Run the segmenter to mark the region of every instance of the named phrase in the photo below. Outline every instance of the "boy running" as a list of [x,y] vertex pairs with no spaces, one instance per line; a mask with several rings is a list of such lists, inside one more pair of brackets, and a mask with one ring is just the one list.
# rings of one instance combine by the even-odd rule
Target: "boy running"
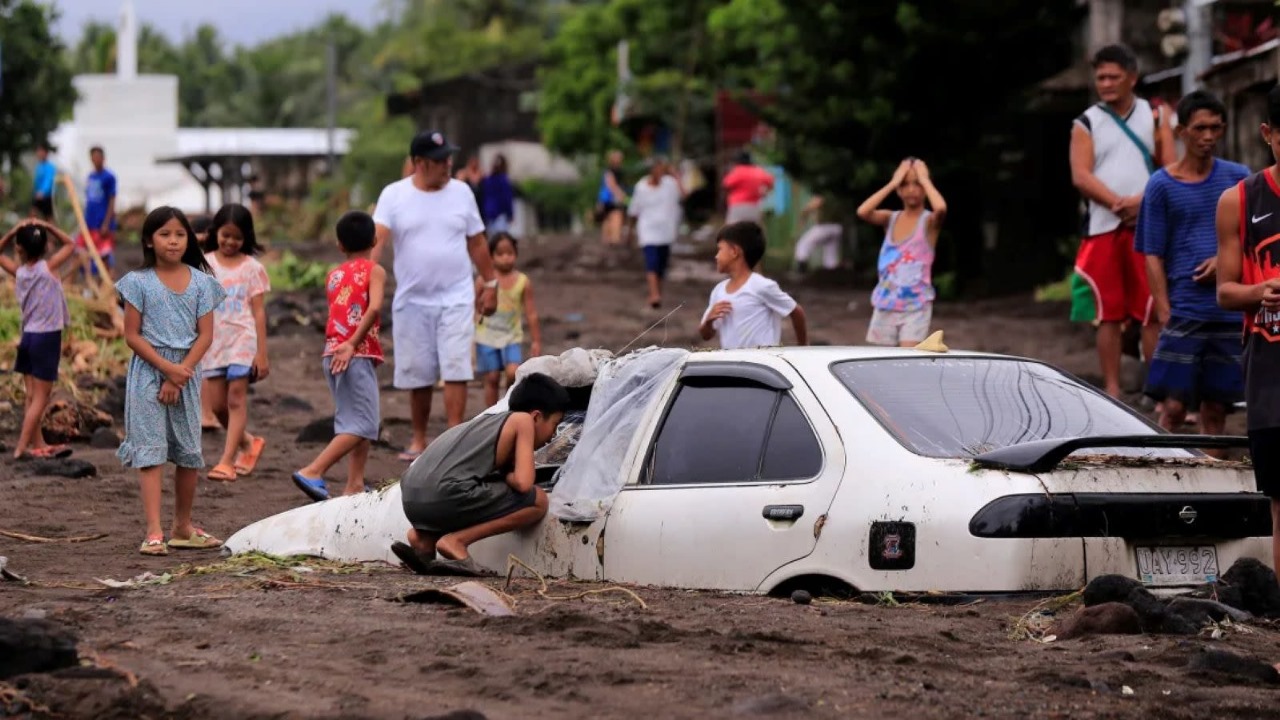
[[[1244,312],[1244,362],[1246,409],[1250,452],[1258,490],[1271,498],[1272,528],[1280,527],[1280,242],[1280,166],[1273,164],[1222,193],[1217,208],[1217,299],[1221,308]],[[1261,134],[1276,160],[1280,163],[1280,86],[1268,93],[1268,122],[1261,124]],[[1273,532],[1273,567],[1280,567],[1280,534]]]
[[348,476],[344,495],[364,493],[364,472],[372,440],[378,440],[380,424],[379,391],[375,368],[384,361],[378,336],[386,276],[385,270],[371,259],[376,234],[375,223],[367,213],[352,210],[339,219],[336,228],[339,246],[348,259],[329,273],[326,283],[329,311],[322,364],[335,402],[334,438],[314,461],[291,475],[294,484],[313,501],[329,499],[323,475],[344,457],[349,457]]
[[753,272],[765,253],[765,240],[763,230],[756,222],[748,220],[723,226],[717,237],[717,252],[715,258],[717,271],[730,276],[713,289],[708,307],[702,319],[699,332],[703,340],[709,340],[718,335],[723,349],[781,346],[782,327],[780,322],[784,316],[791,319],[798,345],[808,345],[806,316],[802,307],[789,295],[781,290],[776,282]]
[[1146,383],[1145,394],[1162,404],[1160,425],[1173,431],[1186,421],[1188,409],[1199,409],[1199,427],[1204,434],[1222,434],[1227,411],[1243,397],[1243,379],[1240,368],[1239,314],[1218,307],[1215,285],[1217,239],[1211,211],[1221,194],[1249,175],[1247,167],[1215,157],[1214,152],[1225,131],[1225,107],[1217,98],[1201,90],[1186,95],[1177,105],[1178,131],[1187,151],[1181,160],[1154,173],[1147,184],[1137,222],[1135,246],[1144,255],[1156,322],[1162,327]]
[[[569,405],[568,392],[547,375],[533,374],[523,379],[510,393],[509,411],[479,416],[440,435],[409,468],[401,480],[403,509],[412,527],[407,534],[408,543],[395,542],[391,551],[411,570],[419,574],[481,575],[486,572],[469,556],[468,547],[478,540],[535,525],[546,513],[549,499],[543,490],[535,486],[534,451],[549,442]],[[437,553],[444,559],[432,563]]]

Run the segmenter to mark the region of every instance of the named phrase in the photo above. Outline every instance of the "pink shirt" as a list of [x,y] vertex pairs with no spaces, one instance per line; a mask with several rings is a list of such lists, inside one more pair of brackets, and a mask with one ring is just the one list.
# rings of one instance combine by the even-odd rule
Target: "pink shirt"
[[727,192],[727,205],[752,204],[757,204],[774,185],[774,178],[767,170],[755,165],[738,165],[726,175],[722,183]]
[[214,335],[212,345],[202,364],[207,368],[222,368],[231,365],[251,366],[257,353],[259,340],[252,312],[251,298],[267,293],[270,289],[268,275],[263,265],[252,257],[245,257],[239,266],[231,268],[220,265],[218,252],[212,252],[205,256],[213,270],[216,278],[227,293],[226,298],[214,311]]

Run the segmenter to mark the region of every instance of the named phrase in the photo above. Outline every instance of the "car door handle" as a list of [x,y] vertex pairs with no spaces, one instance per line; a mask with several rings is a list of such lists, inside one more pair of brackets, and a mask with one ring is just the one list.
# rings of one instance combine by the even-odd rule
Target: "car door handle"
[[794,521],[799,519],[803,515],[804,509],[803,505],[794,504],[792,505],[768,505],[763,508],[763,517],[768,520],[775,521]]

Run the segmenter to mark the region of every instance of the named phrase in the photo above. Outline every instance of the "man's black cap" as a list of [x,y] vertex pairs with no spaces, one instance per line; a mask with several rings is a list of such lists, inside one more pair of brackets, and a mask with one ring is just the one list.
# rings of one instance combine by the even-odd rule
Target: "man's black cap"
[[410,157],[423,157],[437,161],[444,160],[457,152],[459,148],[448,143],[443,134],[437,131],[422,131],[415,136],[410,145]]

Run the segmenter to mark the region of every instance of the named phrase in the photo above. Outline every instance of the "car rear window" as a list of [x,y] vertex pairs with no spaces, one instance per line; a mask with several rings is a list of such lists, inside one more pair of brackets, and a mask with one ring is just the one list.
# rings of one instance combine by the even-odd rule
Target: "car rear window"
[[[995,449],[1037,440],[1090,436],[1157,433],[1156,427],[1106,396],[1041,363],[1003,358],[944,357],[853,360],[834,364],[831,371],[862,404],[907,448],[920,455],[944,458],[969,457]],[[1108,454],[1187,456],[1181,450],[1107,449]]]

